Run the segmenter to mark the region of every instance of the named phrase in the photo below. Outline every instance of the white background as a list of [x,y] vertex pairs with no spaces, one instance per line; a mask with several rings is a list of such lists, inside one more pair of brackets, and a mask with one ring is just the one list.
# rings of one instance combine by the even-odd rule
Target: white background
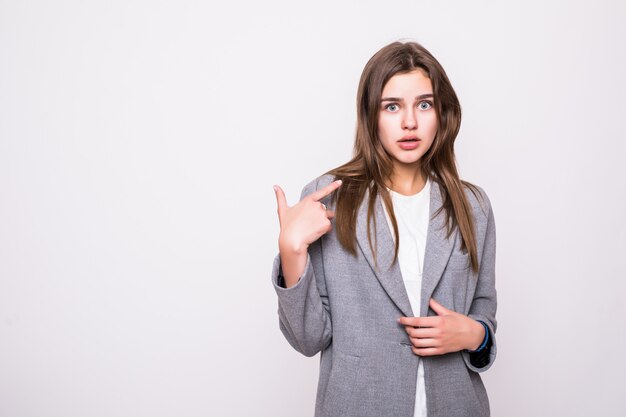
[[278,233],[273,183],[281,184],[293,204],[305,183],[350,158],[353,141],[357,81],[366,62],[377,49],[396,39],[418,40],[441,61],[458,93],[465,115],[456,148],[461,177],[485,188],[494,208],[498,233],[499,355],[494,367],[484,375],[494,416],[623,416],[626,411],[624,346],[626,259],[625,135],[626,7],[621,1],[396,1],[254,1],[217,4],[199,1],[0,1],[0,417],[199,416],[312,416],[319,358],[305,358],[291,349],[278,330],[277,301],[269,279]]

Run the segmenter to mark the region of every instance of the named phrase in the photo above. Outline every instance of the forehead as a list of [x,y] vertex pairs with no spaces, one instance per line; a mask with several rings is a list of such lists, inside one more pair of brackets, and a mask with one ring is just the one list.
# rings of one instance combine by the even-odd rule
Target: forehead
[[383,89],[382,96],[393,96],[395,97],[407,95],[414,96],[428,93],[432,94],[432,85],[431,81],[423,70],[417,69],[410,72],[396,74],[388,80]]

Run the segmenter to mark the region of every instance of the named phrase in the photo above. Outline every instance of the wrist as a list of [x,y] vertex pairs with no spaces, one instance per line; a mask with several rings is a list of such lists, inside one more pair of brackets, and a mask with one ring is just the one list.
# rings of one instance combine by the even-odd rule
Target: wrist
[[308,246],[304,243],[293,242],[279,236],[279,250],[282,255],[287,255],[300,256],[307,253]]
[[487,328],[482,322],[472,319],[472,321],[470,333],[471,333],[471,337],[469,338],[469,342],[466,348],[469,351],[475,351],[479,350],[484,343],[486,339],[487,333]]
[[285,287],[289,288],[293,286],[297,283],[304,272],[306,266],[308,255],[307,246],[302,247],[279,242],[279,246],[281,267],[283,274]]
[[473,353],[479,352],[483,351],[486,346],[490,340],[489,339],[489,329],[487,325],[483,321],[475,320],[475,323],[482,328],[478,334],[481,336],[478,343],[472,345],[468,350],[468,352]]

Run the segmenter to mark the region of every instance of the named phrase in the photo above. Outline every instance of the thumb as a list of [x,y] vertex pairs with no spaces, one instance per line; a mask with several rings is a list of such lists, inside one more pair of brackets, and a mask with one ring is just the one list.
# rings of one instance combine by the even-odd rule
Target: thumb
[[274,185],[274,189],[277,201],[278,214],[279,218],[281,217],[284,212],[288,207],[286,199],[284,192],[280,186],[276,185]]
[[430,308],[438,315],[447,315],[449,312],[449,310],[439,303],[433,298],[431,298],[429,304]]

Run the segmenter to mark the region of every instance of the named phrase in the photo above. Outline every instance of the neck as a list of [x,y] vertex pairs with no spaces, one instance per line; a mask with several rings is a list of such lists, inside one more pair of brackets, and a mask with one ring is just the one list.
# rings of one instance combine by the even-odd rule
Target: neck
[[403,195],[413,195],[419,193],[424,187],[426,183],[426,178],[423,174],[420,165],[407,165],[395,164],[390,178],[388,182],[387,187],[396,192]]

